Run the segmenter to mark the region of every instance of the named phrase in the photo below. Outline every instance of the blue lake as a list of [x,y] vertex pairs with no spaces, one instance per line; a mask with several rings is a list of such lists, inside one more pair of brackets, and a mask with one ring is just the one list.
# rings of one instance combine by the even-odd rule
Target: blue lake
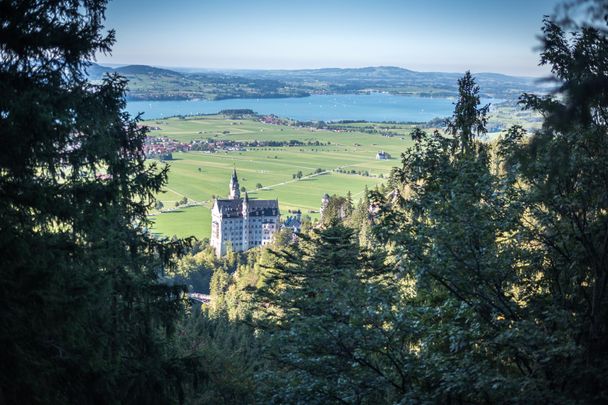
[[[140,112],[144,113],[143,119],[153,119],[179,115],[188,115],[216,113],[225,109],[250,109],[260,114],[273,114],[302,121],[320,121],[355,120],[378,121],[424,122],[434,118],[451,116],[454,108],[455,99],[441,98],[431,98],[411,96],[402,96],[378,93],[366,95],[317,95],[301,98],[258,99],[232,99],[215,101],[203,100],[163,101],[129,101],[127,105],[127,111],[134,115]],[[497,102],[501,100],[482,100],[482,103]]]

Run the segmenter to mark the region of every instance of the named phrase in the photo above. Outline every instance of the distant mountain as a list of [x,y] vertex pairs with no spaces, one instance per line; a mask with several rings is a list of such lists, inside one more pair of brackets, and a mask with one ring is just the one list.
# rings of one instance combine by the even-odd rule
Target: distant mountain
[[[456,97],[458,88],[457,82],[463,73],[419,72],[397,67],[387,66],[356,68],[333,68],[290,70],[242,70],[206,71],[202,73],[178,72],[173,70],[143,65],[132,65],[119,67],[114,69],[98,65],[93,65],[88,69],[91,80],[100,79],[105,73],[116,72],[126,77],[129,81],[129,98],[142,100],[187,99],[201,98],[208,99],[301,97],[313,94],[388,92],[394,94],[436,97]],[[494,73],[480,73],[475,75],[483,96],[492,98],[515,99],[523,92],[536,93],[543,93],[547,90],[532,78],[511,76]]]
[[171,70],[154,67],[146,65],[129,65],[113,69],[115,72],[125,76],[132,75],[154,75],[172,77],[180,77],[184,75],[182,74]]
[[89,76],[89,78],[93,80],[97,80],[99,79],[106,73],[112,72],[114,70],[110,67],[108,67],[93,63],[92,65],[87,68],[87,72]]
[[[462,77],[463,73],[425,72],[419,72],[397,67],[385,66],[377,67],[315,69],[293,70],[235,70],[233,74],[246,77],[280,80],[292,85],[297,84],[308,90],[321,87],[331,92],[386,91],[395,94],[407,94],[429,96],[457,96],[457,80]],[[517,97],[523,92],[542,92],[546,91],[534,78],[510,76],[496,73],[480,73],[475,75],[483,95],[487,97],[504,98],[512,98]]]
[[99,80],[107,73],[117,73],[128,79],[128,89],[127,98],[133,100],[170,100],[193,99],[205,99],[214,100],[232,98],[276,98],[309,96],[308,92],[302,90],[273,79],[265,79],[247,78],[221,73],[183,73],[171,70],[144,65],[131,65],[119,67],[114,69],[98,65],[93,65],[88,69],[89,79],[94,80]]

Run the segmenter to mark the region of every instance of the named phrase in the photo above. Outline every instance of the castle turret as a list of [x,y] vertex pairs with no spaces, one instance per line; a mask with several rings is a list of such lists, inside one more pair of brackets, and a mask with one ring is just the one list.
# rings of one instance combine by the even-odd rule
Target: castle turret
[[249,249],[250,235],[249,218],[249,200],[247,192],[245,193],[242,204],[243,231],[242,238],[243,250]]
[[326,193],[325,193],[322,198],[321,203],[320,212],[321,218],[323,215],[324,210],[327,208],[328,204],[329,206],[330,199],[329,195]]
[[229,197],[231,199],[239,199],[240,197],[240,192],[237,174],[235,169],[234,168],[233,173],[230,182],[230,187],[229,185],[230,190]]

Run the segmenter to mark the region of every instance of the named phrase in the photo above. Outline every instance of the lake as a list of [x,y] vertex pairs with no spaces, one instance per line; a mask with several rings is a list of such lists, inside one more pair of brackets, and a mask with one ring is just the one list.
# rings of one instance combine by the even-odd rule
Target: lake
[[[331,95],[316,95],[300,98],[256,99],[231,99],[214,101],[204,100],[156,101],[128,101],[126,110],[133,115],[143,111],[143,119],[153,119],[179,115],[190,115],[215,113],[227,109],[250,109],[260,114],[271,114],[302,121],[327,121],[350,120],[414,122],[425,122],[434,118],[451,116],[453,111],[455,99],[395,95],[379,93],[374,93],[367,95],[353,95],[349,94]],[[482,103],[497,102],[501,100],[482,100]]]

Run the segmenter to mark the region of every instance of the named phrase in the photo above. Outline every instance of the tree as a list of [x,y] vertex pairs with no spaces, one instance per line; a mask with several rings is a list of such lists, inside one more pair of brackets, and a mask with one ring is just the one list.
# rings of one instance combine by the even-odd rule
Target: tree
[[382,266],[382,258],[367,255],[359,250],[353,230],[335,222],[321,230],[315,229],[310,236],[302,234],[299,245],[291,245],[276,253],[276,260],[266,277],[265,285],[255,294],[255,307],[262,309],[257,325],[262,333],[261,340],[269,364],[258,375],[258,384],[262,402],[271,400],[283,403],[381,403],[397,399],[405,387],[393,362],[396,349],[407,342],[394,330],[403,327],[404,323],[395,320],[392,310],[396,308],[387,297],[398,297],[390,292],[398,282],[393,279],[388,280]]
[[[515,201],[512,178],[501,179],[492,174],[488,146],[474,139],[485,132],[483,124],[487,107],[479,107],[478,88],[468,72],[459,82],[459,98],[448,128],[453,137],[444,137],[437,131],[430,135],[419,129],[412,131],[413,146],[402,155],[403,168],[393,171],[389,183],[394,190],[388,194],[379,190],[374,192],[371,205],[375,207],[376,236],[393,250],[399,274],[416,282],[416,298],[407,303],[412,309],[410,315],[421,323],[419,364],[422,369],[432,370],[425,384],[417,383],[419,369],[408,369],[409,378],[415,383],[410,387],[409,399],[437,402],[462,401],[467,402],[500,401],[500,397],[518,388],[518,368],[528,366],[524,348],[514,343],[516,334],[506,326],[520,319],[523,308],[510,292],[516,287],[518,262],[526,260],[504,235],[517,235],[516,227],[521,211]],[[497,358],[507,358],[514,355],[514,360],[501,363],[499,368],[492,368]],[[474,367],[481,372],[474,375],[466,370]],[[540,393],[526,392],[529,400]],[[433,317],[420,316],[427,311],[432,311]],[[514,340],[510,341],[503,336],[510,333]],[[492,386],[500,379],[501,385]],[[474,380],[476,389],[471,389]]]
[[229,320],[225,312],[211,313],[205,303],[201,309],[201,313],[180,323],[177,335],[176,344],[178,352],[182,357],[195,359],[201,367],[201,376],[196,385],[187,386],[184,393],[186,398],[193,403],[216,403],[235,404],[256,403],[255,396],[256,390],[254,374],[265,365],[260,360],[261,356],[258,343],[251,327],[243,323]]
[[[507,395],[512,402],[600,403],[606,395],[608,345],[607,272],[603,258],[608,250],[607,190],[602,179],[607,178],[608,140],[606,93],[608,81],[604,67],[608,62],[607,30],[585,26],[573,34],[566,33],[560,25],[549,19],[545,21],[541,63],[550,64],[559,87],[555,95],[542,96],[524,95],[521,102],[546,117],[541,130],[531,135],[518,126],[511,128],[505,138],[494,144],[479,143],[475,138],[484,133],[484,109],[475,102],[476,86],[472,78],[460,81],[461,96],[449,125],[451,138],[416,130],[411,134],[415,146],[403,155],[403,167],[393,173],[390,183],[397,193],[388,198],[380,193],[374,194],[376,234],[393,252],[399,273],[416,281],[416,299],[408,301],[409,314],[421,323],[417,368],[408,368],[407,373],[413,383],[405,398],[413,401],[484,403],[501,402]],[[426,377],[423,384],[419,378],[422,369]]]
[[371,234],[372,220],[371,222],[369,192],[366,184],[363,194],[356,208],[352,210],[350,218],[348,222],[350,226],[358,231],[360,246],[370,248],[371,246],[371,241],[373,238]]
[[352,212],[352,206],[349,205],[347,198],[341,196],[333,195],[329,199],[328,205],[324,208],[323,213],[321,220],[323,224],[327,225],[336,221],[341,221],[346,219]]
[[294,235],[292,228],[285,227],[274,233],[272,239],[272,243],[275,248],[280,248],[289,245],[293,241]]
[[155,204],[154,208],[158,211],[162,210],[164,207],[164,203],[163,205],[162,201],[158,200]]
[[[561,391],[570,398],[583,398],[589,402],[597,401],[606,396],[608,349],[608,270],[605,259],[608,255],[608,190],[603,179],[608,178],[606,162],[608,158],[608,97],[608,76],[605,68],[608,64],[608,22],[604,18],[594,26],[585,23],[581,26],[567,25],[568,31],[551,19],[544,20],[541,64],[550,65],[558,88],[556,94],[543,97],[525,94],[521,100],[525,106],[541,113],[545,118],[544,126],[529,139],[525,139],[521,133],[513,133],[504,143],[507,167],[526,191],[523,201],[533,220],[523,223],[525,242],[540,244],[543,260],[536,266],[536,277],[546,293],[537,310],[547,313],[546,325],[558,324],[568,345],[559,358],[549,357],[553,366],[561,360],[568,365],[554,379],[561,383]],[[606,2],[592,3],[591,11],[600,11],[605,16]],[[580,8],[571,12],[575,19]]]
[[145,229],[150,225],[147,214],[166,180],[167,169],[146,164],[143,149],[145,133],[125,111],[125,80],[113,74],[98,84],[87,83],[85,71],[96,52],[107,53],[114,41],[114,31],[102,35],[105,1],[42,1],[0,2],[0,135],[6,142],[0,153],[0,254],[4,260],[0,272],[0,339],[3,348],[0,354],[0,401],[6,403],[84,403],[94,398],[100,402],[172,402],[178,398],[178,376],[184,365],[168,348],[175,321],[180,315],[183,287],[164,285],[158,277],[171,262],[171,258],[186,246],[180,241],[169,243],[152,237]]
[[306,233],[310,231],[313,225],[312,224],[312,218],[308,215],[302,215],[301,222],[301,227],[300,232],[302,233]]
[[347,217],[351,215],[353,211],[354,208],[353,203],[352,194],[350,190],[347,191],[346,199],[345,204],[346,202],[345,209],[345,214]]
[[474,139],[482,134],[486,134],[487,114],[489,109],[489,105],[480,108],[479,87],[468,70],[463,77],[458,80],[459,92],[459,98],[455,106],[454,115],[447,123],[447,131],[453,136],[456,141],[457,147],[460,147],[461,153],[467,152],[470,148]]
[[260,189],[264,187],[263,186],[261,183],[257,183],[256,185],[256,189]]

